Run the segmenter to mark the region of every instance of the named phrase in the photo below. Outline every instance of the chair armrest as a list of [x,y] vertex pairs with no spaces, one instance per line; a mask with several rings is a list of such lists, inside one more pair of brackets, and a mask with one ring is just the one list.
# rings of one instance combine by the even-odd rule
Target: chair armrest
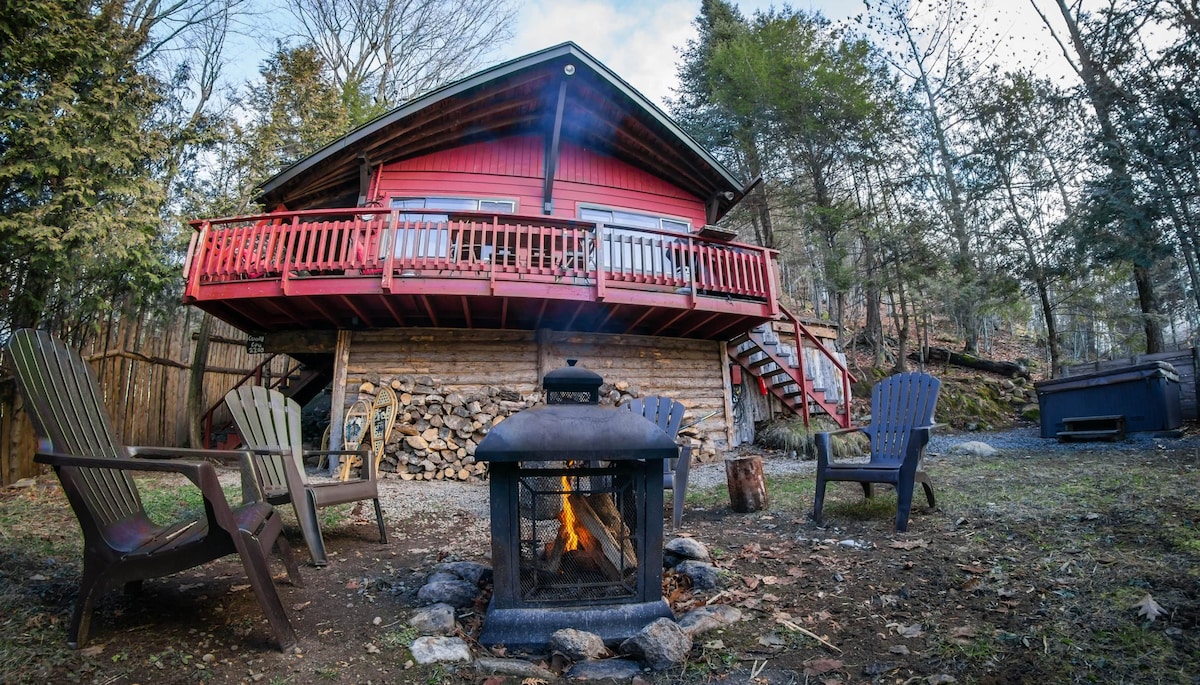
[[246,449],[234,450],[201,449],[187,448],[176,448],[153,446],[127,446],[126,449],[131,457],[159,459],[163,458],[198,459],[228,465],[239,463],[249,457],[251,451]]
[[813,434],[814,446],[816,452],[818,469],[828,466],[833,461],[832,440],[833,436],[838,435],[859,432],[869,433],[868,426],[852,426],[850,427],[829,431],[820,432]]
[[218,526],[233,536],[238,536],[238,525],[212,464],[203,461],[163,460],[152,461],[130,458],[122,458],[83,456],[52,452],[37,452],[34,458],[35,462],[50,465],[56,468],[65,467],[87,469],[103,469],[127,471],[176,473],[184,475],[198,488],[207,504],[205,508],[210,526]]
[[249,449],[231,450],[197,449],[191,448],[172,448],[152,446],[127,446],[126,449],[131,457],[156,459],[187,458],[217,463],[227,466],[237,465],[241,472],[243,504],[264,501],[265,497],[260,484],[262,480],[257,472],[257,466],[251,458],[252,453]]

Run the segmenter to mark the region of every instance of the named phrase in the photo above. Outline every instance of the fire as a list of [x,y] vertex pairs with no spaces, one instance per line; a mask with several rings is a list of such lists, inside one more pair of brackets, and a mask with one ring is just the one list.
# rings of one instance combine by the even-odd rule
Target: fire
[[579,549],[582,543],[577,531],[579,524],[575,513],[570,501],[571,486],[567,476],[562,476],[561,480],[563,485],[562,506],[560,517],[561,525],[566,534],[566,543],[563,551],[571,551]]

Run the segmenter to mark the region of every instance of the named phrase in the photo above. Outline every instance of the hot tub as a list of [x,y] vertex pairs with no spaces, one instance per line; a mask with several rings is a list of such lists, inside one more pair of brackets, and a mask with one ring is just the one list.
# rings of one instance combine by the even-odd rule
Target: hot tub
[[1035,384],[1040,407],[1041,438],[1053,438],[1065,430],[1067,420],[1091,417],[1124,416],[1124,432],[1165,432],[1177,430],[1182,424],[1179,376],[1169,363],[1156,361],[1094,373],[1039,382]]

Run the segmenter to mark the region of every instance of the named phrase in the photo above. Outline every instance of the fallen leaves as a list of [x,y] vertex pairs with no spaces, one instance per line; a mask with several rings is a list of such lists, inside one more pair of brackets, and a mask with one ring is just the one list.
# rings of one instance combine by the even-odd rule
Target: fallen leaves
[[804,674],[808,677],[818,676],[832,671],[839,670],[843,667],[843,662],[839,660],[830,658],[818,658],[805,663]]
[[923,539],[917,539],[915,540],[898,540],[891,542],[889,546],[894,549],[909,550],[928,547],[927,541]]
[[1133,605],[1133,608],[1138,609],[1138,615],[1145,617],[1152,622],[1166,613],[1165,609],[1154,600],[1150,593],[1146,593],[1138,602]]

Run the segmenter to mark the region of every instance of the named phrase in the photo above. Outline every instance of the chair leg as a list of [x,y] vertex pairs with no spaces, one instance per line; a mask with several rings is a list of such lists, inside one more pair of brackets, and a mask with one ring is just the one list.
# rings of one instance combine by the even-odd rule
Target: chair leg
[[864,493],[864,497],[867,499],[872,499],[874,494],[873,483],[867,482],[861,482],[860,484]]
[[918,472],[916,475],[916,480],[922,484],[930,509],[936,509],[935,497],[930,480],[925,472]]
[[268,562],[259,539],[247,530],[239,530],[234,537],[235,544],[254,593],[267,618],[280,649],[285,651],[296,643],[297,639],[293,628],[285,612],[273,582]]
[[818,473],[816,481],[816,490],[814,498],[813,511],[812,517],[815,522],[820,523],[822,514],[823,504],[827,484],[825,479]]
[[328,563],[319,523],[315,497],[311,490],[306,488],[302,496],[293,496],[292,500],[296,515],[312,561],[315,566],[324,566]]
[[381,544],[387,544],[388,540],[386,534],[385,524],[380,502],[378,498],[374,498],[374,506],[380,533],[380,540]]
[[[304,587],[303,582],[293,553],[290,545],[282,533],[277,535],[274,542],[274,546],[278,551],[283,562],[290,582],[294,587]],[[269,550],[264,550],[264,552],[269,552]]]
[[68,647],[72,649],[79,649],[86,643],[96,593],[103,587],[102,579],[105,572],[101,569],[97,569],[95,562],[91,563],[85,558],[83,572],[74,611],[68,632]]
[[673,523],[675,530],[682,526],[682,517],[688,482],[690,466],[691,447],[684,447],[681,451],[681,455],[677,462],[673,479],[674,500],[673,505]]
[[896,485],[897,499],[897,510],[895,528],[897,532],[904,532],[907,530],[911,509],[914,486],[914,481],[902,477]]

